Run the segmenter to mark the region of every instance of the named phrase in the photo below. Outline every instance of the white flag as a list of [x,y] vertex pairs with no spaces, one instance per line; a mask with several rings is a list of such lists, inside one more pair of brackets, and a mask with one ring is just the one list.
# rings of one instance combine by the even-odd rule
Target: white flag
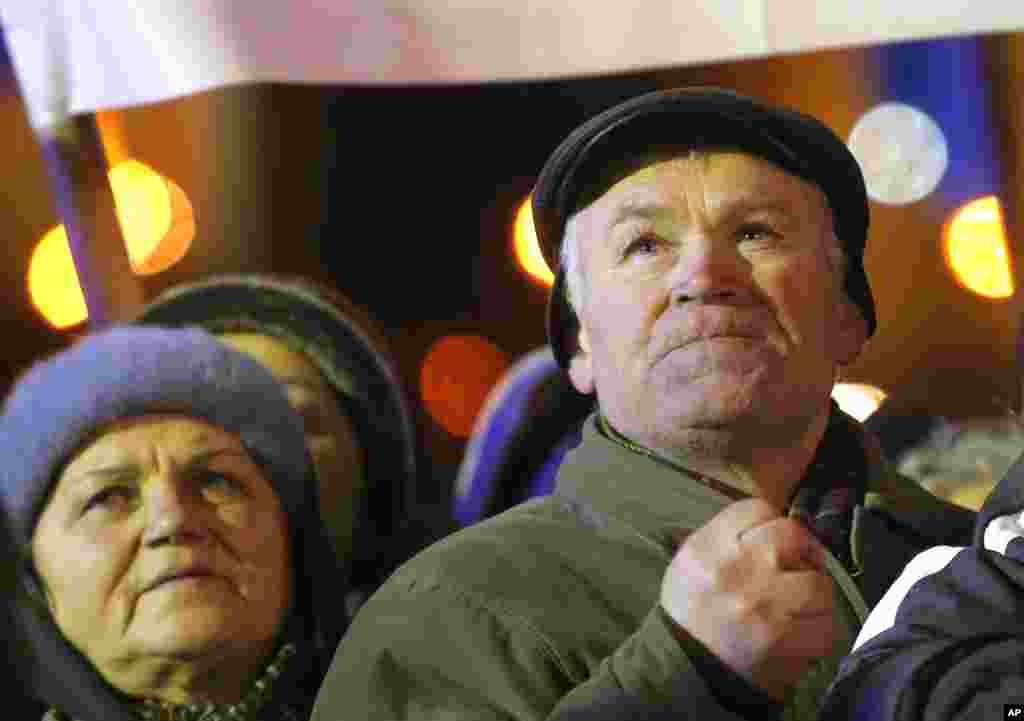
[[282,2],[235,0],[0,0],[0,17],[34,126],[58,116],[153,102],[221,86],[268,81],[337,84],[416,84],[538,79],[629,71],[906,39],[1024,29],[1024,1],[1015,0],[903,0],[895,6],[891,0],[648,0],[638,3],[573,0],[293,0]]

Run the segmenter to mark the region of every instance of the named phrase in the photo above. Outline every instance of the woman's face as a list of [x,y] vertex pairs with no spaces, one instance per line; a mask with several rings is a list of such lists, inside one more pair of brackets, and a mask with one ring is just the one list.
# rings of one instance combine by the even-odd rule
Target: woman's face
[[321,516],[337,551],[344,558],[350,551],[357,501],[366,484],[361,450],[351,421],[342,411],[328,382],[309,359],[275,338],[257,333],[224,333],[218,338],[228,345],[252,357],[265,366],[285,388],[290,403],[303,417],[306,442],[315,466],[319,484],[319,500]]
[[32,554],[58,628],[114,686],[130,694],[146,688],[150,673],[174,673],[182,663],[193,671],[215,667],[229,676],[228,668],[246,675],[261,667],[272,650],[290,603],[287,516],[266,478],[233,434],[198,420],[180,416],[151,415],[116,423],[77,453],[65,467],[40,518],[33,537]]

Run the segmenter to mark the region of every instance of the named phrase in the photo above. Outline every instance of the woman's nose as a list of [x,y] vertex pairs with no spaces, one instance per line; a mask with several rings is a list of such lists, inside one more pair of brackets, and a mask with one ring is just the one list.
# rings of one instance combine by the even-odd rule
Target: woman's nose
[[144,544],[151,547],[166,544],[174,545],[206,542],[208,535],[201,500],[184,481],[171,472],[158,478],[148,479],[144,485],[143,492],[146,514],[146,524],[142,540]]

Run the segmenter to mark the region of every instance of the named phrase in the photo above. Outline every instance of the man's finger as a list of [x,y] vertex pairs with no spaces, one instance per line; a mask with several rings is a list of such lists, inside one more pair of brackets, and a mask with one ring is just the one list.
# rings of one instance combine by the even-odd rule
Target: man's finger
[[730,504],[698,530],[702,531],[723,541],[734,541],[736,537],[750,529],[777,518],[783,517],[782,513],[769,503],[761,499],[752,498],[738,501]]
[[823,546],[805,526],[793,519],[782,517],[745,530],[739,537],[739,543],[765,558],[771,566],[781,570],[791,570],[814,569],[823,571],[825,567],[825,554]]

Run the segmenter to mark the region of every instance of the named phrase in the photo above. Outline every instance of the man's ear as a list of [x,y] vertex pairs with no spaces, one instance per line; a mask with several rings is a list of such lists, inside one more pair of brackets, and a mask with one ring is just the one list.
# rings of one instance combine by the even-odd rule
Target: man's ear
[[595,392],[590,350],[589,339],[581,323],[578,332],[577,350],[570,362],[568,372],[571,382],[579,392],[586,395]]
[[853,302],[844,293],[837,310],[838,333],[836,338],[835,355],[836,362],[842,365],[848,365],[854,361],[860,353],[868,338],[868,325],[860,308]]

